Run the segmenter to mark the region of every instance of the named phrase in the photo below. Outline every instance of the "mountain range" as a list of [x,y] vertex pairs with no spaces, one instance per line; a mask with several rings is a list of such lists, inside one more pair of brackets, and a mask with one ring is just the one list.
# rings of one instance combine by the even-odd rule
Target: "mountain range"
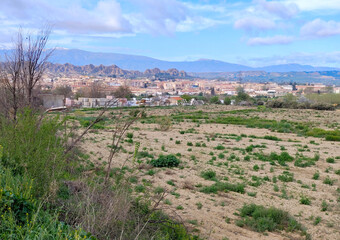
[[250,71],[283,72],[317,71],[325,71],[340,70],[339,68],[319,67],[314,67],[309,65],[291,64],[274,65],[258,68],[253,68],[248,66],[215,60],[206,59],[202,59],[195,61],[166,61],[144,56],[110,53],[91,52],[75,49],[56,49],[50,60],[54,63],[58,63],[62,64],[69,63],[75,65],[86,65],[90,64],[97,65],[103,64],[104,65],[116,65],[122,69],[131,70],[144,71],[148,69],[158,68],[161,69],[169,69],[174,68],[188,72],[227,72]]
[[[174,68],[188,72],[200,73],[219,72],[257,71],[276,72],[301,72],[305,71],[309,72],[318,71],[340,71],[340,68],[320,67],[314,67],[309,65],[291,64],[274,65],[258,68],[253,68],[248,66],[215,60],[206,59],[202,59],[195,61],[166,61],[144,56],[133,55],[113,53],[108,53],[92,52],[76,49],[65,49],[57,48],[49,60],[53,63],[64,64],[68,63],[74,65],[80,66],[89,65],[102,65],[106,66],[115,65],[122,69],[139,71],[143,72],[148,69],[152,69],[156,68],[163,69],[172,69]],[[0,55],[3,55],[5,50],[0,50]]]
[[174,68],[166,70],[167,71],[158,69],[160,68],[148,69],[143,72],[132,70],[124,70],[115,65],[105,66],[101,64],[97,66],[92,64],[80,66],[78,66],[68,63],[63,64],[53,63],[47,63],[47,69],[46,73],[51,76],[68,76],[81,75],[98,76],[133,77],[131,78],[138,77],[156,77],[159,79],[187,78],[188,76],[186,72],[175,69]]

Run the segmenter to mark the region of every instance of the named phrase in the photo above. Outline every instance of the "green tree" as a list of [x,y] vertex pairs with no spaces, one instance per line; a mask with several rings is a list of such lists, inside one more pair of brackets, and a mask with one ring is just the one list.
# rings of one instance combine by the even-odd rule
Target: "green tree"
[[236,98],[236,102],[246,101],[250,101],[251,99],[251,98],[248,94],[243,91],[239,91],[237,94]]
[[224,102],[225,105],[230,105],[231,104],[231,100],[230,97],[225,97]]
[[219,104],[220,103],[219,98],[218,96],[214,96],[210,98],[210,103],[215,104]]
[[190,102],[193,97],[189,95],[185,94],[180,97],[182,98],[188,102]]

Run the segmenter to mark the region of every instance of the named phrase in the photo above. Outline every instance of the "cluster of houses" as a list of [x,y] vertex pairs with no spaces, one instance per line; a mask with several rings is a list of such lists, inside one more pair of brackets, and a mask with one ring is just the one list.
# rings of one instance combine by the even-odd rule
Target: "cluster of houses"
[[42,98],[44,108],[56,108],[65,106],[68,107],[89,108],[104,107],[113,103],[114,102],[113,106],[122,107],[150,106],[166,106],[189,105],[203,105],[205,101],[192,99],[188,102],[184,99],[178,96],[159,96],[148,98],[143,98],[139,100],[135,98],[130,99],[124,98],[118,98],[116,99],[112,96],[108,96],[105,98],[89,98],[81,97],[77,99],[64,98],[62,95],[44,95]]

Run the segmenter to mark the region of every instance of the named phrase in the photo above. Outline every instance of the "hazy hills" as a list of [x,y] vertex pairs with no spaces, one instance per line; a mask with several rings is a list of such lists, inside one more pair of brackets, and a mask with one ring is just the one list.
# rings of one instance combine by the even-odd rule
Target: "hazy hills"
[[112,53],[105,53],[91,52],[74,49],[56,49],[50,60],[54,63],[58,63],[63,64],[68,63],[81,66],[90,64],[97,65],[116,65],[122,69],[142,71],[143,72],[147,69],[159,68],[160,69],[169,69],[174,68],[186,71],[187,72],[227,72],[250,71],[282,72],[319,71],[323,71],[340,70],[340,69],[323,67],[315,67],[307,65],[291,64],[287,64],[268,66],[260,68],[253,68],[248,66],[229,63],[221,61],[205,59],[194,61],[187,61],[177,62],[165,61],[143,56],[132,55]]

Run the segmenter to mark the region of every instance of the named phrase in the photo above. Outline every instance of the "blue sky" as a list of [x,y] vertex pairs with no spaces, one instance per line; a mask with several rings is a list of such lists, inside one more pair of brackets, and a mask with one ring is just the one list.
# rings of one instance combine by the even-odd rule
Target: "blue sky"
[[181,60],[213,59],[253,66],[262,66],[275,64],[292,63],[308,64],[316,66],[325,66],[340,67],[340,0],[280,0],[276,1],[260,0],[231,1],[226,0],[72,0],[1,0],[0,17],[0,48],[10,48],[12,39],[20,26],[27,31],[33,32],[40,28],[47,23],[53,25],[53,31],[50,42],[50,47],[74,48],[98,52],[113,52],[148,56],[165,60],[177,61]]

